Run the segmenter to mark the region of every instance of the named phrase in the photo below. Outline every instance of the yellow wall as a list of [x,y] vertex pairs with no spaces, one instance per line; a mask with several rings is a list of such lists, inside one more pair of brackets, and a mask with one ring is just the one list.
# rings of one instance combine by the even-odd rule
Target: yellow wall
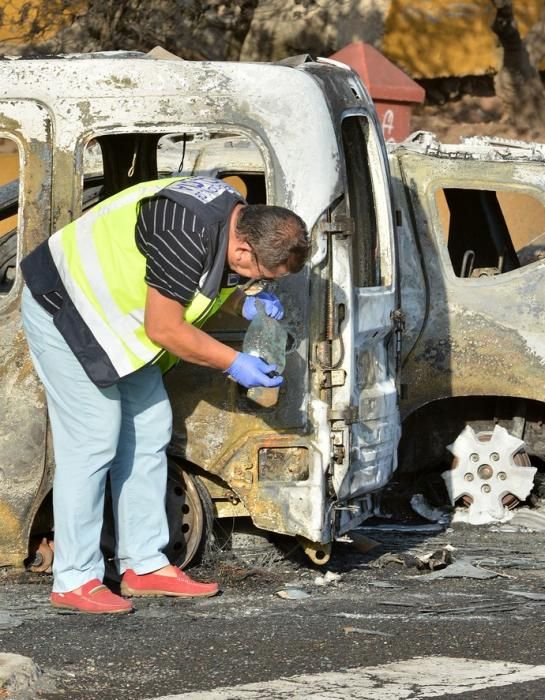
[[[0,152],[0,186],[18,177],[19,173],[19,158],[18,153],[10,152],[11,149],[7,148],[5,143],[3,150],[8,152]],[[10,231],[17,225],[17,214],[6,219],[0,221],[0,236],[1,236]]]
[[[451,76],[480,75],[497,71],[501,58],[496,35],[489,28],[496,14],[490,0],[473,0],[465,2],[458,0],[392,0],[386,20],[385,33],[381,49],[397,65],[414,78],[433,78]],[[545,0],[526,0],[513,2],[520,33],[524,36],[528,30],[537,20],[545,5]]]
[[17,46],[31,42],[37,42],[46,41],[57,34],[59,30],[67,26],[80,14],[86,10],[88,0],[75,0],[69,3],[64,0],[4,0],[2,22],[0,29],[0,42]]

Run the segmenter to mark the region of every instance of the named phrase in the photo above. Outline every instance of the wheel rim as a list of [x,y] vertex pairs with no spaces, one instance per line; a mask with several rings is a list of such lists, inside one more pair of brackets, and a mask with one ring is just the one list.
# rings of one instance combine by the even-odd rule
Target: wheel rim
[[531,491],[536,468],[531,465],[522,440],[512,435],[503,427],[496,425],[492,432],[484,431],[476,434],[470,426],[466,426],[453,443],[447,447],[454,457],[451,468],[442,474],[452,504],[461,503],[466,506],[465,521],[474,524],[484,524],[508,518],[508,510],[512,509],[527,498]]
[[169,462],[166,502],[166,510],[170,535],[169,542],[164,552],[172,563],[182,567],[191,561],[198,551],[202,542],[205,526],[204,510],[194,478],[174,462]]
[[[201,544],[205,530],[205,521],[204,510],[194,478],[175,463],[169,461],[166,500],[166,512],[169,529],[169,541],[164,551],[170,562],[181,567],[185,566],[197,553]],[[120,580],[114,561],[115,554],[115,538],[110,489],[107,488],[104,517],[104,525],[101,537],[101,545],[105,559],[107,577],[113,580]]]

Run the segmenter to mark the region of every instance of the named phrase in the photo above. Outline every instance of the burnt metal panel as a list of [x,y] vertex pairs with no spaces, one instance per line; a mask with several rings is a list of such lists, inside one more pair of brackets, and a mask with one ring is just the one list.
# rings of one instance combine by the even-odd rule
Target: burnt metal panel
[[403,182],[414,225],[407,247],[414,246],[413,254],[401,258],[404,291],[410,291],[413,277],[426,279],[427,297],[424,306],[421,295],[407,294],[403,302],[408,325],[416,330],[405,344],[402,381],[408,386],[408,397],[401,405],[404,417],[432,400],[458,396],[505,396],[543,400],[545,385],[545,261],[541,260],[498,275],[479,278],[459,278],[454,273],[447,248],[435,197],[436,190],[444,188],[517,191],[533,195],[545,205],[545,170],[539,159],[517,158],[517,150],[502,146],[501,154],[480,144],[469,145],[441,153],[402,146],[395,151],[399,176]]
[[[0,423],[0,541],[0,566],[8,564],[21,565],[27,554],[29,530],[36,510],[47,489],[50,476],[46,469],[45,457],[47,428],[45,403],[43,390],[33,370],[22,328],[19,307],[23,285],[21,275],[17,272],[14,284],[8,293],[0,297],[0,404],[2,408],[2,419]],[[51,174],[51,119],[44,107],[30,101],[16,100],[0,101],[0,134],[15,141],[19,148],[22,185],[19,189],[19,211],[17,251],[18,258],[32,249],[48,235],[49,225]]]

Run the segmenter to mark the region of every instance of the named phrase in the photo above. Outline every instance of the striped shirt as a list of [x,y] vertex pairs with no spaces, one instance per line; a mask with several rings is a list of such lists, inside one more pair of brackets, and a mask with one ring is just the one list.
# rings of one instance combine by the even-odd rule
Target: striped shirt
[[[206,257],[206,242],[205,228],[192,212],[174,201],[161,197],[155,197],[144,201],[140,208],[135,231],[136,244],[139,250],[146,258],[146,271],[145,280],[148,286],[155,288],[162,294],[187,306],[198,288]],[[62,307],[63,295],[56,290],[39,296],[38,300],[45,310],[53,315]]]
[[156,289],[165,296],[187,306],[193,297],[199,285],[207,254],[205,228],[193,213],[181,205],[167,198],[156,197],[144,201],[140,209],[136,227],[136,244],[141,253],[146,257],[146,271],[145,280],[147,285]]

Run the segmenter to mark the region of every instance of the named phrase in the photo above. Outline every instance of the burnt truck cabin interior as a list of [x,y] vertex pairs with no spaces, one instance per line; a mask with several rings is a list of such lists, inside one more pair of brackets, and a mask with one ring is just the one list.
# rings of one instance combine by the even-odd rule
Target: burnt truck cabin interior
[[[192,175],[191,165],[196,161],[186,159],[186,150],[204,149],[218,138],[226,136],[222,134],[210,134],[208,140],[195,140],[195,136],[190,134],[168,134],[170,156],[165,160],[165,133],[126,133],[101,135],[88,141],[84,150],[82,212],[103,200],[132,185],[162,177],[169,177],[177,174]],[[17,262],[17,225],[19,201],[18,155],[16,145],[8,139],[3,139],[15,178],[0,184],[0,295],[6,295],[14,285]],[[241,192],[249,204],[266,203],[267,199],[264,172],[239,169],[227,160],[223,165],[210,174],[223,179]]]
[[446,187],[436,190],[436,199],[441,225],[441,233],[447,248],[452,269],[456,277],[470,279],[490,277],[510,272],[542,259],[545,255],[545,208],[537,196],[516,189],[480,189]]

